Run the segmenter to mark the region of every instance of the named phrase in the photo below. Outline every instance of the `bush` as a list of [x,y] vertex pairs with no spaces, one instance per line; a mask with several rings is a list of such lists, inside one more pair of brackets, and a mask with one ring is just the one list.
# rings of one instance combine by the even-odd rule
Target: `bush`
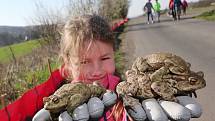
[[210,10],[212,11],[205,12],[198,16],[196,17],[199,18],[211,21],[215,21],[215,10]]

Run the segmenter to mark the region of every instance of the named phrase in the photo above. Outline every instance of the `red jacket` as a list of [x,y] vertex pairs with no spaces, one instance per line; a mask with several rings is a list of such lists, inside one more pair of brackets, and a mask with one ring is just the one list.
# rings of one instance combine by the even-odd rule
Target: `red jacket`
[[183,1],[182,6],[183,8],[187,8],[188,6],[188,5],[187,1]]
[[173,9],[174,1],[175,0],[170,0],[169,3],[169,9]]
[[0,110],[0,120],[3,121],[24,121],[31,120],[32,118],[35,114],[37,112],[43,107],[43,97],[46,97],[50,95],[64,82],[59,70],[55,70],[51,75],[48,80],[41,84],[26,92],[22,97],[18,99],[14,102],[10,104],[4,108]]
[[[20,98],[14,102],[10,104],[4,108],[0,110],[0,120],[3,121],[31,121],[34,115],[42,108],[43,108],[43,97],[46,97],[54,93],[56,89],[64,83],[63,78],[61,75],[59,70],[55,70],[51,75],[48,80],[41,84],[28,91]],[[115,76],[107,74],[106,78],[101,82],[105,88],[112,90],[115,90],[116,86],[119,82],[119,78]],[[111,114],[109,110],[106,112],[106,116],[110,117],[108,116]],[[112,116],[107,120],[110,121],[114,121],[113,117]],[[102,121],[105,119],[101,118],[100,121]]]

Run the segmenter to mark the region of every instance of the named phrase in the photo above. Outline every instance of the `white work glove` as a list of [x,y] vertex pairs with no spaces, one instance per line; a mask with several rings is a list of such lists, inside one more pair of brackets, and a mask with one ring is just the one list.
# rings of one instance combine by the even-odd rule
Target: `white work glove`
[[32,120],[33,121],[51,121],[51,117],[49,111],[44,109],[45,108],[42,109],[35,114]]
[[59,121],[73,121],[72,117],[69,115],[67,111],[64,111],[64,112],[60,114],[59,119]]
[[182,121],[188,121],[192,118],[198,118],[201,116],[202,112],[202,110],[200,104],[198,103],[192,98],[188,96],[178,96],[177,98],[179,102],[179,103],[168,101],[164,101],[162,100],[158,101],[152,98],[153,99],[147,99],[142,102],[142,105],[136,105],[133,110],[130,109],[127,111],[129,115],[130,116],[135,120],[145,120],[147,117],[149,121],[168,121],[169,118],[169,120]]
[[[105,107],[109,107],[115,104],[117,99],[117,95],[113,92],[112,91],[108,91],[102,96],[102,100],[97,97],[94,97],[90,98],[88,102],[83,104],[79,106],[73,111],[72,116],[69,115],[67,111],[62,112],[58,118],[59,121],[74,121],[72,120],[81,121],[86,121],[90,119],[98,119],[103,116],[102,115],[104,111]],[[32,121],[51,121],[51,116],[49,111],[43,108],[38,112],[37,112],[35,116],[34,116]]]
[[115,104],[117,99],[117,95],[113,92],[111,91],[106,92],[102,97],[102,100],[97,97],[93,97],[89,99],[89,102],[88,100],[87,104],[88,105],[84,104],[86,106],[80,106],[74,110],[73,115],[73,119],[77,120],[86,121],[90,119],[98,120],[103,114],[105,110],[105,108],[107,108]]
[[[51,118],[50,112],[47,110],[45,110],[44,108],[42,109],[35,114],[32,120],[33,121],[52,121]],[[60,120],[58,121],[72,121],[72,118],[71,117],[67,112],[66,110],[65,112],[61,113],[58,119]]]

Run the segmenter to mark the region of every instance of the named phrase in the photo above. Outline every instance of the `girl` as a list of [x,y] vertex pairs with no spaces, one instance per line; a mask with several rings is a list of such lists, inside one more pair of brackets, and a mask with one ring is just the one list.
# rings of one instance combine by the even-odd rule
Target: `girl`
[[[108,89],[115,90],[116,86],[119,82],[119,78],[113,75],[115,72],[114,51],[113,46],[114,48],[114,39],[113,34],[109,25],[104,19],[99,16],[93,15],[86,15],[77,18],[68,22],[65,26],[64,30],[63,41],[61,45],[61,57],[65,65],[65,69],[67,73],[67,77],[72,78],[74,82],[81,80],[85,83],[91,83],[95,80],[99,80],[100,84]],[[121,120],[122,116],[122,110],[123,110],[121,101],[117,105],[114,115],[115,116],[111,116],[111,111],[106,112],[106,116],[108,119],[101,118],[101,120],[108,120],[112,121],[117,120]]]
[[[63,66],[51,73],[51,75],[48,80],[25,93],[23,96],[11,104],[0,110],[0,119],[4,121],[22,121],[31,120],[35,113],[39,111],[43,107],[43,103],[42,98],[50,95],[58,88],[63,84],[65,79],[74,82],[81,80],[85,83],[91,83],[95,80],[99,80],[100,84],[109,89],[114,90],[119,81],[119,78],[113,75],[115,73],[114,50],[113,51],[114,39],[113,34],[109,25],[104,19],[99,16],[95,15],[84,15],[70,20],[66,23],[62,37],[60,56],[63,63]],[[100,120],[111,120],[109,121],[117,120],[121,120],[123,117],[123,113],[122,103],[118,102],[115,107],[115,113],[111,114],[111,110],[107,111],[105,114],[106,119],[102,118]]]

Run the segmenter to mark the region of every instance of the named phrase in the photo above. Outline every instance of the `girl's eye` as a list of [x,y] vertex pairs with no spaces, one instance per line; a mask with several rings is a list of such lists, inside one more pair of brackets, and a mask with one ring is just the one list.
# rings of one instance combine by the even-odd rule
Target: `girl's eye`
[[81,61],[81,64],[86,64],[90,62],[86,60],[85,61]]
[[102,58],[102,60],[107,60],[111,58],[109,57],[106,57]]

